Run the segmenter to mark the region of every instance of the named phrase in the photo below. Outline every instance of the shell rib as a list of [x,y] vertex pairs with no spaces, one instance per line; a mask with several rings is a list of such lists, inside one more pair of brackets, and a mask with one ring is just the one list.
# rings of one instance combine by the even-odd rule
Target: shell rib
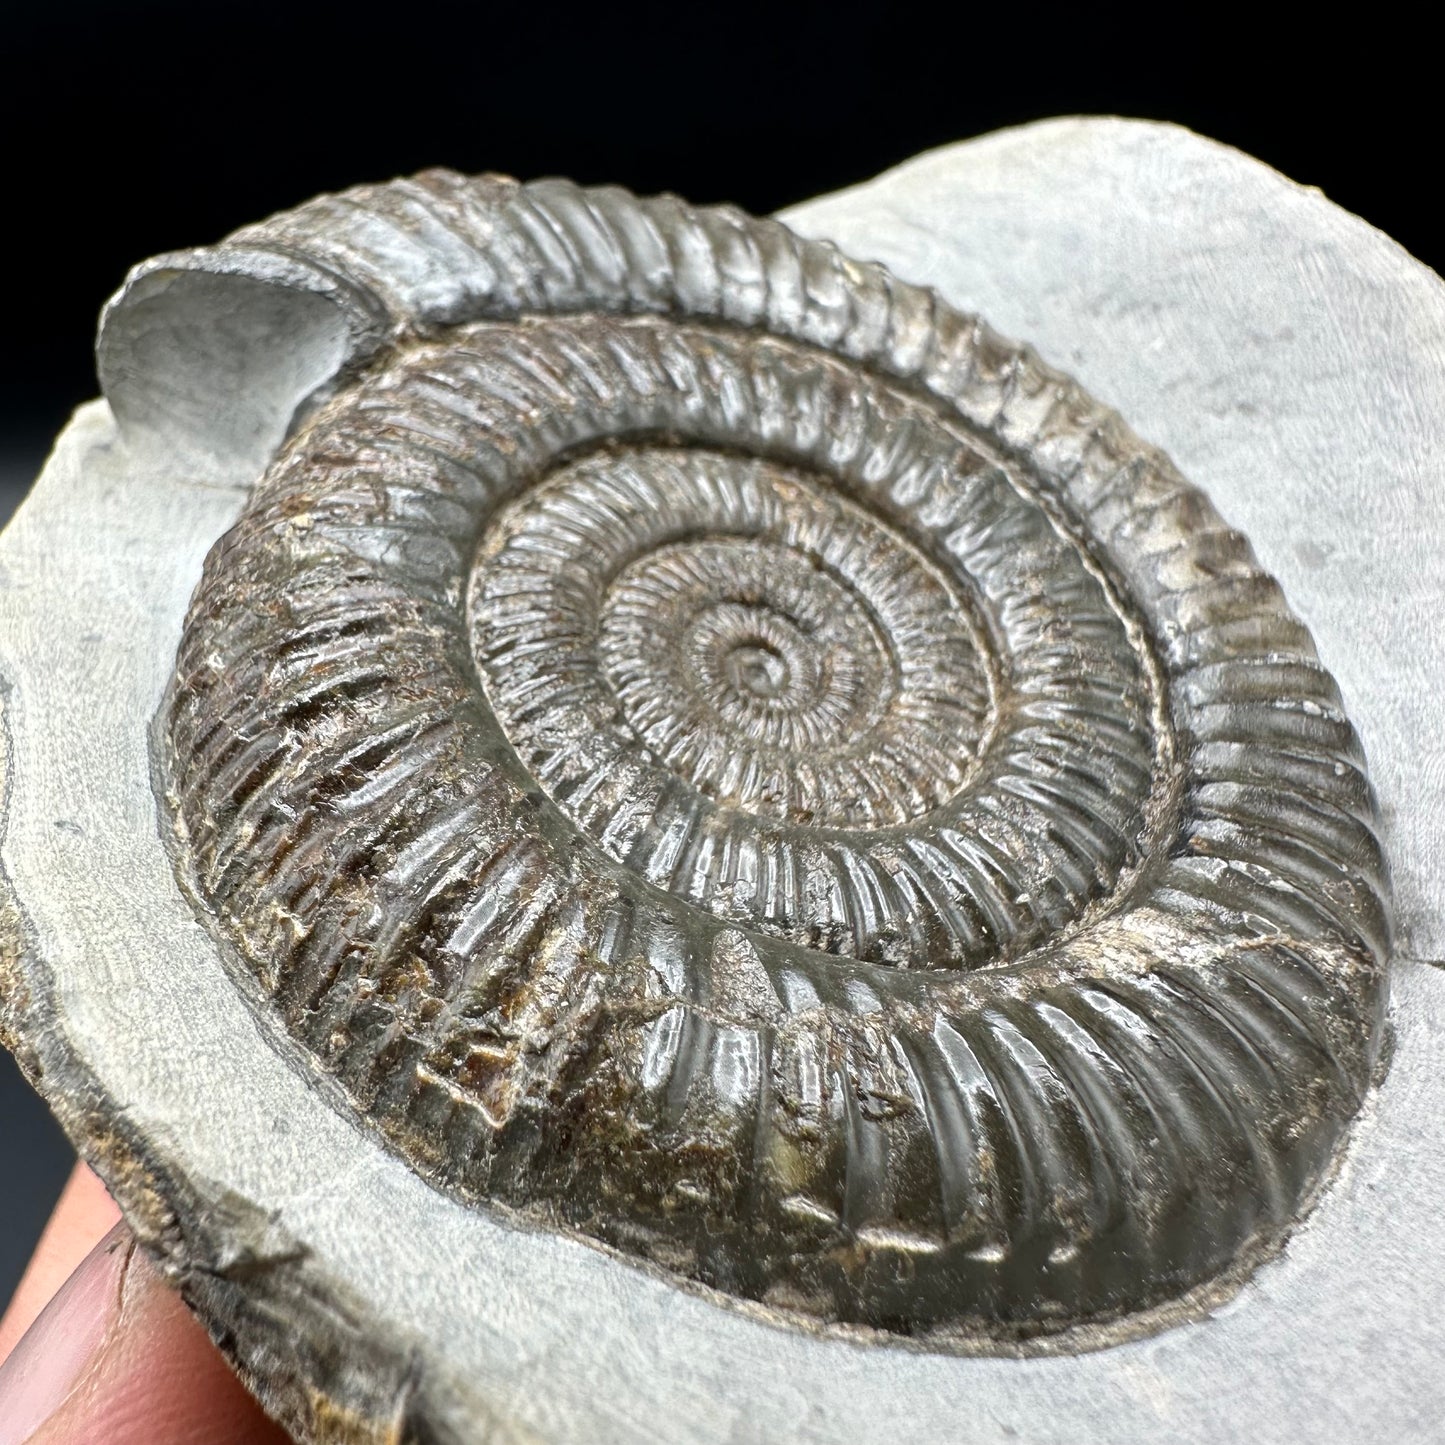
[[1073,382],[924,290],[742,213],[595,189],[434,173],[320,200],[139,274],[110,314],[101,362],[121,418],[182,432],[198,424],[173,397],[184,345],[138,368],[126,321],[176,288],[244,276],[316,299],[315,366],[288,373],[296,420],[237,524],[213,549],[191,609],[156,743],[181,878],[269,1020],[342,1084],[352,1105],[437,1186],[578,1232],[716,1289],[804,1317],[947,1338],[1011,1339],[1144,1310],[1257,1258],[1299,1216],[1370,1082],[1381,1047],[1390,920],[1371,791],[1334,683],[1274,583],[1200,493]]

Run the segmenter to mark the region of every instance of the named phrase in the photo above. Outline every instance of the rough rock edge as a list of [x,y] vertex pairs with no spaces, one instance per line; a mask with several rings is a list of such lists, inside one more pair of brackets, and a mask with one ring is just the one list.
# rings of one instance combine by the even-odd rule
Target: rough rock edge
[[63,1033],[9,880],[0,874],[0,1042],[13,1053],[24,1075],[50,1106],[68,1137],[110,1190],[131,1230],[266,1412],[305,1445],[496,1445],[522,1445],[525,1437],[494,1422],[484,1436],[461,1435],[443,1421],[449,1412],[429,1397],[415,1350],[399,1339],[380,1339],[376,1321],[311,1264],[307,1250],[250,1201],[223,1189],[184,1179],[162,1162],[76,1054]]

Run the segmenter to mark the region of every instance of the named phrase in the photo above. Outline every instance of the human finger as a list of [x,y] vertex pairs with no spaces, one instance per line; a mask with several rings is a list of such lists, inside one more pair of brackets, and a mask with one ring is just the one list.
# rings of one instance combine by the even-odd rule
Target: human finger
[[263,1415],[179,1297],[166,1284],[123,1223],[115,1226],[83,1261],[40,1314],[0,1370],[0,1445],[215,1445],[284,1445],[288,1437]]
[[8,1355],[51,1298],[120,1217],[119,1210],[98,1178],[83,1162],[76,1163],[0,1324],[0,1365]]

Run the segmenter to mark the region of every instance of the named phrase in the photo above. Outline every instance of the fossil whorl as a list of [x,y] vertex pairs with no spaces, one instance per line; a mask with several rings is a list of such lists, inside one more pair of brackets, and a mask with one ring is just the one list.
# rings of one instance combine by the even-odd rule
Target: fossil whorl
[[317,201],[169,265],[170,273],[300,275],[349,317],[349,365],[307,406],[232,530],[213,549],[190,612],[157,742],[181,878],[272,1016],[423,1175],[469,1199],[515,1207],[727,1292],[826,1320],[1009,1338],[1144,1309],[1255,1257],[1298,1216],[1368,1085],[1381,1045],[1388,920],[1370,788],[1335,686],[1275,585],[1196,489],[1074,383],[922,290],[736,210],[439,172]]

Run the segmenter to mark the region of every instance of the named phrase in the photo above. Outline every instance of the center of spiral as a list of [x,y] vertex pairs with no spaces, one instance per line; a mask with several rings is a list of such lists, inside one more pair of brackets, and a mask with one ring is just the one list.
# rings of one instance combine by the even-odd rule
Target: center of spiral
[[761,638],[737,644],[727,653],[724,664],[728,681],[737,692],[767,702],[780,701],[786,693],[791,674],[787,658],[778,650]]
[[[858,589],[777,540],[746,536],[683,539],[643,554],[614,580],[601,602],[597,649],[601,666],[626,720],[644,745],[701,791],[735,808],[770,809],[799,789],[787,780],[807,761],[816,766],[865,746],[900,685],[899,664],[882,622]],[[829,802],[822,795],[803,802],[800,812],[816,818]],[[751,760],[734,781],[731,776],[742,760]]]

